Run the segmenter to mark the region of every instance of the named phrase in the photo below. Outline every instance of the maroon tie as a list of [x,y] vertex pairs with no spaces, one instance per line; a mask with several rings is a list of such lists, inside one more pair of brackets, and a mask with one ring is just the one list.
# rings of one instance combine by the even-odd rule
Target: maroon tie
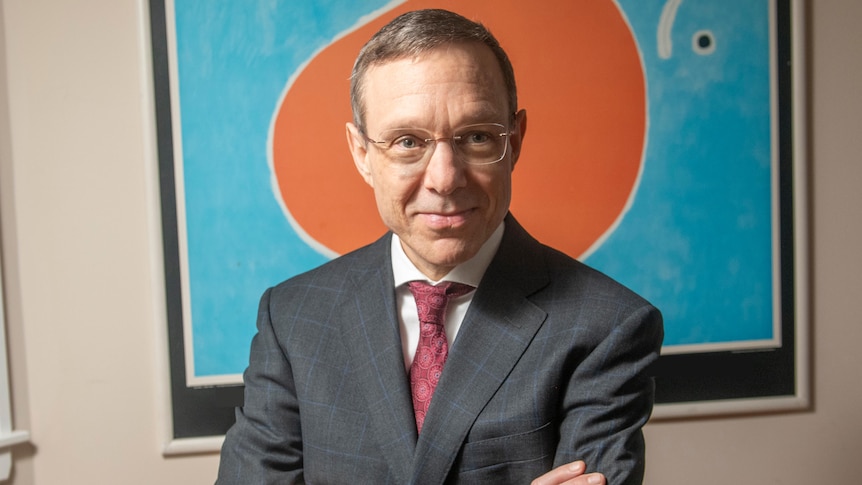
[[434,390],[439,380],[448,352],[448,345],[444,325],[446,308],[450,299],[465,295],[474,289],[471,285],[451,282],[445,282],[435,286],[419,281],[412,281],[407,284],[416,301],[420,325],[420,335],[415,356],[410,369],[410,379],[417,430],[421,430]]

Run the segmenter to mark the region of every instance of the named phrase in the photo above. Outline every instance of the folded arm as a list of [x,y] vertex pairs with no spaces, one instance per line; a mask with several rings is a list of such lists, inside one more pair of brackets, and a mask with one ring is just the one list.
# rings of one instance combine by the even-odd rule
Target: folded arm
[[[569,381],[563,400],[563,419],[560,426],[560,437],[551,477],[562,477],[570,464],[583,460],[586,465],[586,472],[601,472],[610,485],[634,485],[642,483],[644,471],[644,444],[642,428],[651,414],[654,395],[654,383],[647,369],[658,357],[663,336],[661,315],[654,307],[647,305],[636,309],[619,321],[604,339],[576,368]],[[589,474],[572,483],[593,483],[587,481]],[[569,482],[540,481],[539,484]]]

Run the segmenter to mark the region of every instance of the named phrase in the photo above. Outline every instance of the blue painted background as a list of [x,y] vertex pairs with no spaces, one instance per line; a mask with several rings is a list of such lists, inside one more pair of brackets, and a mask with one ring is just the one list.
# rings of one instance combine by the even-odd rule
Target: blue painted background
[[[771,234],[771,172],[768,2],[747,0],[681,1],[672,30],[673,52],[667,60],[658,57],[657,32],[663,1],[619,0],[637,37],[647,76],[649,129],[642,181],[632,207],[616,231],[586,262],[611,274],[659,306],[666,319],[666,345],[695,344],[769,339],[773,337]],[[701,31],[709,31],[715,50],[710,54],[701,54],[692,47],[692,38]]]

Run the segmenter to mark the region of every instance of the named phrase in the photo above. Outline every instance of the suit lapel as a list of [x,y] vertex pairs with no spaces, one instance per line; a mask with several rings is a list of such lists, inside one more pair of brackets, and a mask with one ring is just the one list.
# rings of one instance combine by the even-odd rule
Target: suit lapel
[[508,376],[546,318],[546,313],[526,298],[547,284],[548,278],[543,260],[537,257],[536,243],[517,223],[512,217],[506,219],[506,232],[497,254],[485,274],[450,352],[423,427],[423,433],[417,444],[413,474],[414,483],[443,483],[474,421]]
[[395,310],[393,281],[389,251],[389,237],[384,237],[369,249],[372,254],[350,273],[348,283],[355,286],[353,300],[346,303],[344,320],[346,327],[342,335],[356,374],[357,384],[362,390],[368,405],[367,409],[372,421],[372,429],[381,448],[382,455],[386,457],[398,483],[407,483],[416,441],[416,431],[411,398],[403,358],[400,335]]

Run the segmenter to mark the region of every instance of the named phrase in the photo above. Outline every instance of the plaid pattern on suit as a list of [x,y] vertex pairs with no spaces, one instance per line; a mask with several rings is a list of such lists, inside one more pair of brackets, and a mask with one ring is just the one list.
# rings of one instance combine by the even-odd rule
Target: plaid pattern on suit
[[657,358],[663,334],[660,313],[650,304],[607,277],[532,239],[510,215],[501,245],[478,288],[447,361],[426,418],[421,437],[417,436],[396,314],[388,237],[265,291],[261,301],[258,324],[245,377],[245,406],[237,410],[237,422],[226,435],[217,484],[336,483],[383,484],[527,483],[553,467],[582,458],[591,470],[602,471],[612,485],[642,483],[645,449],[641,429],[652,409],[653,383],[644,370]]

